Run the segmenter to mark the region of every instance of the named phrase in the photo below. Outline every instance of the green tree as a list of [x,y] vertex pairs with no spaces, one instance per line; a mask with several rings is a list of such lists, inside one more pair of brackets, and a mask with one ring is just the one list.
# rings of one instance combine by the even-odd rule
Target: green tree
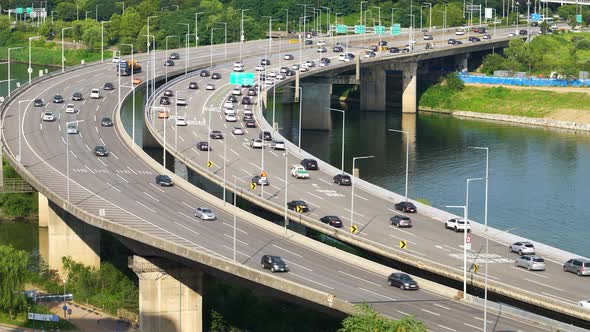
[[85,29],[82,35],[82,40],[86,47],[90,49],[95,49],[100,47],[101,39],[101,28],[95,27],[97,26],[93,26],[86,29]]
[[0,246],[0,311],[8,313],[10,317],[14,319],[17,313],[23,311],[26,307],[26,300],[23,293],[25,278],[27,270],[28,256],[25,251],[16,250],[10,246]]
[[344,319],[342,323],[342,327],[338,332],[372,332],[376,331],[391,332],[395,332],[396,323],[394,320],[386,318],[378,313],[366,303],[363,303],[355,306],[357,311],[355,314]]
[[464,89],[464,84],[463,80],[461,80],[456,72],[452,72],[448,74],[447,74],[445,78],[445,80],[447,87],[451,90],[455,92],[460,91]]
[[56,14],[60,19],[67,21],[74,21],[77,17],[76,5],[73,3],[64,1],[59,3],[58,3],[55,8]]
[[506,59],[498,53],[492,53],[494,54],[489,54],[484,57],[482,64],[481,71],[486,74],[493,74],[494,71],[499,70],[507,70],[506,63]]

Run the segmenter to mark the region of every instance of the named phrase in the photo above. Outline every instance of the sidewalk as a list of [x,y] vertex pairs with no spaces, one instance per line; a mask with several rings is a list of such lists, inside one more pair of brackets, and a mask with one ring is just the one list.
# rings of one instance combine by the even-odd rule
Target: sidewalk
[[[68,320],[75,326],[77,331],[90,332],[112,332],[114,331],[129,332],[139,331],[132,328],[125,322],[99,311],[86,306],[68,302],[67,304],[68,308],[72,309],[72,314],[68,316]],[[55,303],[50,309],[53,313],[57,315],[62,319],[64,314],[62,308],[64,303]]]

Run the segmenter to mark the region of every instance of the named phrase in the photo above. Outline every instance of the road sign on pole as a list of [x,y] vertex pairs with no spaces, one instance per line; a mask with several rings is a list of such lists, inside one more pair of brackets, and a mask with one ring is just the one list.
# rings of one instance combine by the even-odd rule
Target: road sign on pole
[[465,244],[465,246],[467,250],[471,250],[471,244],[472,240],[471,235],[468,234],[466,237]]
[[537,22],[541,20],[541,15],[537,13],[533,13],[532,15],[531,13],[531,20]]
[[375,33],[381,35],[385,33],[385,26],[381,26],[379,25],[374,27]]
[[212,161],[208,161],[207,166],[209,168],[213,167],[214,165]]
[[472,269],[474,273],[477,273],[479,269],[479,268],[478,264],[473,264]]
[[253,73],[241,72],[231,72],[230,75],[230,84],[235,85],[254,85],[255,83],[255,74]]
[[251,183],[251,190],[255,190],[257,186],[256,183],[252,182],[254,183]]
[[363,25],[355,25],[355,31],[354,29],[355,34],[360,34],[365,33],[365,26]]
[[350,228],[351,233],[356,234],[358,231],[358,229],[356,225],[352,225]]
[[347,25],[339,24],[336,27],[336,33],[346,33],[347,31]]
[[583,15],[580,14],[576,15],[576,23],[582,23],[582,16]]
[[408,241],[406,240],[400,240],[399,244],[400,248],[404,249],[408,249],[407,248]]
[[401,25],[396,23],[397,24],[393,24],[390,29],[391,31],[391,35],[396,36],[400,35],[401,33]]

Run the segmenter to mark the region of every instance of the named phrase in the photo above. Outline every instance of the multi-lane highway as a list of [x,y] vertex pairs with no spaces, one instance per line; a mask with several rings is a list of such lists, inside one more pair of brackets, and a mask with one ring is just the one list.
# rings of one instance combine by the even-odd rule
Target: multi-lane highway
[[[216,210],[218,220],[204,222],[193,217],[193,208],[207,206],[212,197],[198,197],[177,186],[166,188],[155,185],[155,176],[160,170],[153,169],[136,156],[142,151],[134,151],[125,144],[114,128],[101,126],[101,118],[107,117],[115,118],[114,113],[118,104],[118,89],[125,89],[123,95],[129,94],[130,78],[123,79],[127,87],[115,85],[115,91],[102,91],[99,99],[89,99],[89,89],[102,87],[105,82],[117,82],[113,63],[105,63],[91,66],[40,81],[10,100],[2,115],[3,125],[3,139],[8,153],[13,156],[20,155],[21,167],[34,178],[42,192],[46,188],[65,200],[69,197],[70,202],[88,214],[104,217],[110,221],[190,249],[226,260],[230,263],[233,256],[233,218],[230,210]],[[239,218],[237,233],[237,262],[259,270],[260,257],[264,254],[280,254],[290,265],[292,271],[277,276],[314,289],[318,289],[350,302],[379,302],[378,311],[395,318],[413,312],[434,331],[464,330],[481,325],[482,308],[468,306],[425,291],[407,292],[386,285],[385,275],[378,275],[318,251],[307,248]],[[503,314],[487,316],[490,323],[506,329],[511,328],[532,331],[546,328],[539,325],[531,325]],[[84,93],[84,100],[74,103],[80,111],[73,114],[66,113],[64,104],[56,104],[49,102],[54,94],[62,94],[67,101],[77,91]],[[191,63],[208,62],[209,48],[201,48],[191,53]],[[94,153],[95,145],[105,145],[111,153],[108,157],[97,157]],[[66,122],[78,121],[79,134],[67,134]],[[255,47],[265,45],[266,41],[248,43],[247,54],[260,53]],[[55,112],[56,120],[52,122],[43,121],[42,114],[47,110]],[[157,72],[162,75],[164,54],[157,52]],[[42,97],[46,102],[43,107],[34,107],[30,101]],[[228,50],[237,53],[237,46],[232,45]],[[138,57],[144,65],[148,60]],[[183,66],[184,58],[176,63]],[[188,101],[193,106],[197,99]],[[215,153],[220,147],[214,144]],[[70,180],[65,177],[69,172]]]
[[[162,88],[168,89],[180,96],[188,97],[188,106],[169,107],[171,116],[168,120],[158,119],[155,112],[148,112],[148,121],[159,140],[163,142],[164,127],[167,126],[166,139],[168,149],[182,155],[181,159],[194,169],[215,178],[220,182],[226,177],[228,189],[233,190],[232,179],[239,176],[237,191],[251,192],[250,199],[277,206],[279,212],[286,201],[303,200],[310,206],[310,212],[303,214],[319,224],[321,216],[338,215],[346,227],[340,229],[327,229],[328,233],[347,233],[351,220],[351,186],[338,186],[333,182],[334,170],[309,171],[310,179],[296,179],[288,174],[292,165],[299,164],[304,156],[295,149],[290,149],[287,160],[284,152],[272,149],[269,141],[263,149],[253,149],[250,144],[251,139],[258,138],[261,131],[260,126],[264,119],[257,118],[259,128],[243,128],[244,135],[233,135],[232,130],[235,126],[244,127],[243,116],[244,105],[236,103],[238,111],[238,123],[226,121],[223,105],[234,87],[229,84],[229,76],[233,69],[232,62],[207,69],[221,74],[221,81],[195,75]],[[400,229],[390,225],[389,218],[402,212],[394,210],[395,200],[358,186],[355,193],[354,222],[361,230],[357,236],[386,250],[407,254],[419,261],[443,265],[460,274],[463,269],[463,234],[443,229],[443,220],[422,213],[408,214],[413,219],[413,228]],[[482,278],[481,267],[488,260],[490,281],[499,287],[510,286],[545,298],[561,305],[574,307],[582,299],[590,298],[590,288],[587,279],[562,271],[563,255],[556,255],[550,250],[537,250],[537,254],[544,256],[547,266],[546,271],[536,272],[514,266],[517,255],[508,252],[508,243],[499,239],[490,242],[489,254],[485,256],[485,239],[477,231],[473,233],[472,247],[468,252],[468,266],[479,263],[480,273],[469,272],[470,278]],[[278,73],[281,66],[299,64],[309,59],[318,61],[318,54],[315,47],[304,50],[302,59],[298,53],[288,52],[276,53],[269,57],[272,64],[265,69],[266,76],[271,72]],[[251,178],[263,171],[267,173],[270,185],[266,187],[258,186],[255,190],[251,190]],[[247,72],[255,72],[255,66],[259,65],[261,57],[248,57],[243,60]],[[189,125],[185,127],[176,126],[174,119],[176,113],[186,116]],[[198,141],[210,141],[212,151],[199,151],[195,146]],[[209,129],[223,132],[225,140],[209,139]],[[332,66],[338,64],[338,54],[330,51],[320,56],[331,58]],[[201,88],[197,92],[188,89],[189,82],[197,82]],[[402,250],[397,244],[402,240],[406,240],[410,247]],[[216,90],[208,91],[203,88],[209,83],[216,83]],[[293,60],[283,60],[285,53],[295,54]],[[505,30],[493,38],[506,37],[509,31]],[[241,88],[241,96],[247,95],[247,88]],[[360,54],[358,45],[350,50]],[[386,53],[376,57],[396,57]],[[157,95],[153,106],[159,106]],[[209,160],[213,163],[213,167],[207,167]],[[313,74],[316,67],[310,70],[309,75]],[[446,46],[440,42],[439,48]],[[319,112],[328,110],[313,110]]]

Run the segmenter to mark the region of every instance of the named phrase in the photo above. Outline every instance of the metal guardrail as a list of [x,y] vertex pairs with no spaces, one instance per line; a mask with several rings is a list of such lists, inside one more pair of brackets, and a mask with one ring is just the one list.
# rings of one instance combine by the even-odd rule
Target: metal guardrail
[[23,179],[19,178],[4,178],[0,184],[0,193],[27,193],[36,191],[30,184]]

